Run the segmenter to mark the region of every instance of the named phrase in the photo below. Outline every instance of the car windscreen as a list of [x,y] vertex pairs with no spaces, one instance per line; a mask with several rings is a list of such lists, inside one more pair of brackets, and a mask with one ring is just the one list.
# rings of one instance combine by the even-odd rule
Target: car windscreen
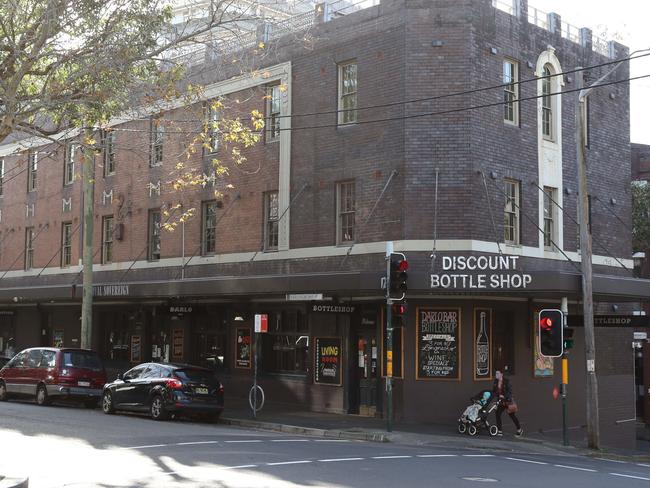
[[193,369],[187,368],[185,369],[178,369],[174,371],[175,376],[176,376],[183,381],[191,382],[206,383],[213,383],[217,381],[215,376],[213,372],[208,370],[198,369]]
[[103,368],[102,364],[97,354],[91,352],[81,351],[63,351],[63,367],[68,367],[92,370],[95,371],[101,371]]

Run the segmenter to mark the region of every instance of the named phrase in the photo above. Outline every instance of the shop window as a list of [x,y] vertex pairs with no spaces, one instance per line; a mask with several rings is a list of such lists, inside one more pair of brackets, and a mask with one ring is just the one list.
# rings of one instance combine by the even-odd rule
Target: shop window
[[497,315],[496,319],[492,327],[492,359],[493,357],[492,366],[493,371],[506,371],[510,374],[515,373],[514,366],[515,362],[514,353],[514,332],[512,322]]
[[308,372],[310,339],[307,326],[307,316],[297,311],[283,311],[269,314],[269,332],[262,335],[262,367],[265,372],[270,373],[305,374]]

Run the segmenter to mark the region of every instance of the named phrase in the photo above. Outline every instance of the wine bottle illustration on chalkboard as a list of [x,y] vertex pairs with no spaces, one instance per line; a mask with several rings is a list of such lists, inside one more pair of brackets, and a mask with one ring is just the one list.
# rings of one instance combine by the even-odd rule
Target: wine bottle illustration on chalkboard
[[486,312],[480,312],[480,330],[476,342],[476,376],[485,376],[489,374],[489,341],[486,329]]

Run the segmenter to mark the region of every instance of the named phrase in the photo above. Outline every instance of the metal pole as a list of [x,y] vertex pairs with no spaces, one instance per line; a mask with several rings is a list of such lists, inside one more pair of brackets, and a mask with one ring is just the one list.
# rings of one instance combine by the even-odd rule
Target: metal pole
[[253,395],[253,418],[256,419],[257,405],[257,385],[258,363],[258,347],[259,343],[258,339],[259,337],[259,333],[255,331],[255,344],[254,367],[254,372]]
[[582,281],[582,294],[585,342],[586,375],[586,414],[588,441],[588,447],[595,449],[600,449],[598,388],[595,367],[595,339],[593,319],[592,264],[592,246],[589,225],[588,193],[584,131],[585,121],[585,114],[584,105],[586,98],[584,87],[583,71],[576,71],[577,86],[580,91],[576,103],[577,170],[579,187],[578,204],[580,220],[580,238]]
[[386,380],[387,402],[387,431],[392,432],[393,402],[392,379],[393,373],[393,336],[392,317],[390,293],[390,256],[393,251],[393,242],[389,241],[386,245],[386,325],[387,329],[386,338]]
[[[83,160],[83,180],[82,184],[83,194],[83,252],[82,257],[83,279],[83,285],[81,319],[81,348],[92,349],[92,317],[93,295],[93,233],[94,227],[93,223],[94,203],[94,151],[84,143]],[[85,142],[91,140],[93,136],[93,130],[87,127],[84,132]]]
[[564,355],[562,358],[562,382],[561,386],[562,402],[562,412],[563,445],[568,447],[569,443],[567,423],[567,410],[568,406],[567,401],[568,379],[568,359]]

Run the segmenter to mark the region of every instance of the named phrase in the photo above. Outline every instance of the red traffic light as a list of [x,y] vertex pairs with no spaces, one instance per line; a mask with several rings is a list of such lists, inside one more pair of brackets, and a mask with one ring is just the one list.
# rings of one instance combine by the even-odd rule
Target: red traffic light
[[408,263],[409,262],[405,260],[401,260],[398,264],[398,271],[401,272],[407,271],[409,267]]
[[548,330],[552,328],[553,324],[553,322],[551,318],[547,317],[544,317],[540,318],[540,327],[545,330]]
[[407,305],[404,303],[393,303],[392,306],[392,311],[393,315],[396,315],[401,316],[406,314],[407,312]]

